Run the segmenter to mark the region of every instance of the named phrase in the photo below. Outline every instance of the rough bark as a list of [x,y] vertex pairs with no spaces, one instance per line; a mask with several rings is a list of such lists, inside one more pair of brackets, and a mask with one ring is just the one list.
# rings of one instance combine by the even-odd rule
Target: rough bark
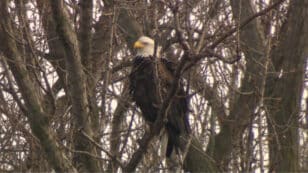
[[26,67],[18,49],[16,44],[15,39],[10,36],[14,32],[11,25],[10,17],[8,11],[8,3],[6,0],[0,2],[1,11],[1,15],[4,16],[0,19],[1,26],[0,31],[1,39],[5,44],[0,46],[1,50],[6,56],[9,60],[7,61],[17,83],[20,88],[21,93],[24,100],[26,109],[26,114],[28,118],[32,132],[38,138],[40,142],[42,147],[46,153],[47,159],[50,165],[58,172],[76,172],[75,168],[71,165],[67,158],[62,152],[59,147],[53,134],[49,128],[48,117],[44,109],[44,105],[42,105],[42,97],[37,91],[33,83],[30,82],[31,80],[29,72]]
[[193,137],[186,156],[184,162],[184,170],[188,172],[218,172],[220,171],[215,160],[212,157],[212,156],[203,151],[202,146],[202,145],[199,140]]
[[39,0],[35,1],[37,2],[39,12],[45,34],[50,52],[46,59],[51,63],[56,70],[59,77],[59,80],[58,85],[59,91],[62,87],[66,92],[68,90],[67,85],[66,72],[62,69],[65,69],[65,61],[66,57],[64,49],[63,45],[62,47],[57,33],[56,30],[56,24],[52,16],[51,6],[49,2],[50,1],[44,1]]
[[267,119],[268,121],[269,136],[270,162],[270,172],[295,172],[299,171],[299,155],[298,147],[299,139],[298,128],[299,126],[298,121],[300,110],[300,104],[303,87],[305,64],[307,58],[308,48],[308,23],[307,19],[308,15],[308,3],[305,1],[300,1],[292,0],[290,4],[286,23],[282,26],[277,47],[271,52],[271,57],[269,67],[269,72],[266,79],[265,102],[268,113]]
[[[85,151],[93,155],[97,155],[96,149],[92,146],[90,141],[84,137],[80,131],[83,131],[87,134],[92,137],[93,133],[89,108],[89,104],[86,85],[86,77],[83,68],[81,60],[81,55],[79,49],[79,44],[75,33],[72,28],[71,23],[67,15],[66,9],[63,5],[64,2],[60,0],[50,1],[52,9],[54,20],[56,23],[56,30],[59,36],[60,40],[65,52],[66,58],[65,60],[68,78],[68,85],[69,90],[67,94],[70,96],[72,103],[72,113],[75,120],[74,144],[75,150],[81,151]],[[80,153],[75,153],[73,160],[78,170],[88,172],[97,172],[100,170],[98,165],[98,161],[94,158],[88,155]]]
[[[243,51],[244,51],[247,63],[246,64],[246,69],[244,76],[242,80],[242,85],[239,91],[246,94],[237,94],[236,98],[238,98],[233,102],[237,105],[231,106],[232,110],[231,110],[227,121],[223,122],[222,127],[220,133],[216,135],[213,139],[215,142],[215,146],[207,148],[207,153],[214,153],[214,158],[219,166],[226,167],[232,151],[234,145],[239,142],[239,139],[243,133],[250,121],[254,114],[254,111],[259,101],[259,91],[261,87],[264,68],[265,57],[263,53],[265,49],[263,43],[263,37],[259,29],[260,27],[257,22],[257,20],[254,20],[240,30],[240,40]],[[238,1],[231,0],[231,5],[234,18],[238,23],[238,24],[242,23],[246,19],[254,14],[250,1],[240,1],[241,5]]]

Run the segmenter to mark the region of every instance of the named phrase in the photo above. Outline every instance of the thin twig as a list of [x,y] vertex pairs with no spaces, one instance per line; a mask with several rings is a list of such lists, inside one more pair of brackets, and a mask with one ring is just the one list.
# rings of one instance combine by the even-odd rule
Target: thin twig
[[213,49],[224,40],[231,35],[237,31],[238,29],[242,29],[244,27],[256,18],[260,16],[264,15],[271,10],[275,8],[286,0],[280,0],[268,7],[253,15],[245,20],[240,25],[233,28],[226,33],[209,46],[210,49]]
[[115,156],[105,149],[93,139],[84,131],[81,129],[79,130],[82,135],[92,143],[98,148],[105,153],[113,160],[117,162],[122,169],[124,167],[120,160],[117,159],[116,156]]

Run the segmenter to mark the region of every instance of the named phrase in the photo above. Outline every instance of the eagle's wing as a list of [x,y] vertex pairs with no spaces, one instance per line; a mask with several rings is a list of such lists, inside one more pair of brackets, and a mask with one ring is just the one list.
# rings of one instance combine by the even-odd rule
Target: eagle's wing
[[[186,91],[185,93],[183,82],[180,81],[176,94],[171,103],[169,111],[167,115],[168,117],[168,121],[166,125],[166,127],[168,134],[168,141],[166,155],[169,158],[174,148],[178,148],[183,149],[185,148],[185,144],[181,141],[180,137],[183,136],[181,137],[187,136],[191,132],[188,117],[189,109],[188,104],[189,106],[188,99]],[[161,68],[160,75],[160,76],[165,78],[168,82],[168,92],[173,86],[169,84],[173,84],[173,79],[174,81],[176,67],[175,63],[172,62],[166,59],[162,58],[160,63],[162,63],[164,68]]]

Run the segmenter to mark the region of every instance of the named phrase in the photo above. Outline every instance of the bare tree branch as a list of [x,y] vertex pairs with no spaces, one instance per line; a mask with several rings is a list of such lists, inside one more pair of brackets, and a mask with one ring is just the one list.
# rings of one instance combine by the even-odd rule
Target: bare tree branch
[[[61,43],[65,49],[64,49],[66,56],[66,64],[69,83],[69,89],[68,93],[71,99],[72,103],[72,111],[73,115],[76,119],[75,123],[77,129],[84,129],[85,132],[91,136],[93,135],[93,131],[89,117],[89,103],[87,98],[86,83],[86,78],[81,61],[81,57],[77,37],[74,32],[67,14],[66,8],[64,6],[63,1],[59,0],[54,1],[50,1],[53,13],[54,20],[56,21],[56,29],[58,33]],[[77,152],[74,161],[82,163],[80,170],[86,171],[95,172],[99,171],[99,169],[97,161],[87,155],[83,155]],[[91,147],[91,143],[83,138],[83,137],[77,130],[75,133],[74,145],[76,150],[86,151],[90,153],[96,153],[95,149]]]

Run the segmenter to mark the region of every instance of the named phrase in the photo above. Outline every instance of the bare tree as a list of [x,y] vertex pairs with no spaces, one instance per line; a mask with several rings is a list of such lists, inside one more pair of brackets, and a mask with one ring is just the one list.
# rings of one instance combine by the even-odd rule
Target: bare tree
[[[215,0],[194,0],[190,1],[170,0],[163,1],[63,0],[1,0],[0,6],[0,171],[37,172],[45,171],[68,172],[128,172],[141,171],[161,172],[179,170],[194,172],[282,172],[294,172],[307,171],[307,81],[308,19],[308,5],[306,1],[286,0]],[[130,99],[127,76],[130,72],[131,62],[134,56],[133,43],[142,35],[151,36],[162,48],[160,54],[176,63],[176,76],[173,87],[177,88],[178,81],[183,80],[190,99],[190,122],[192,129],[192,136],[182,139],[189,144],[183,159],[175,155],[166,160],[164,153],[164,130],[162,120],[158,120],[153,127],[148,128],[142,119],[141,112]],[[164,98],[160,111],[163,115],[175,93],[170,91],[168,98]]]

